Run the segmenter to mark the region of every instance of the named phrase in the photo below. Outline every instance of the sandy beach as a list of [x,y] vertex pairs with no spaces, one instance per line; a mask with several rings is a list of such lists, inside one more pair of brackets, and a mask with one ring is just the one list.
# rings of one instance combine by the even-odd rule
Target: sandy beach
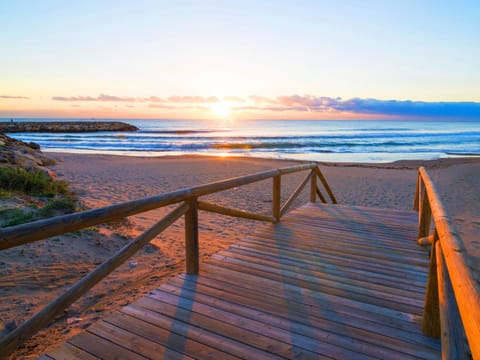
[[[82,276],[159,219],[172,208],[168,207],[131,217],[130,221],[65,235],[0,252],[0,310],[2,337],[6,332],[5,327],[14,320],[18,324],[31,316]],[[53,168],[59,179],[68,181],[80,200],[89,208],[96,208],[219,180],[297,164],[293,161],[252,158],[230,158],[191,156],[151,158],[50,153],[58,162]],[[403,161],[386,164],[346,164],[320,163],[321,168],[339,202],[345,204],[408,210],[412,208],[418,166],[425,166],[436,184],[447,213],[451,216],[470,256],[470,264],[475,270],[480,268],[480,158],[454,158],[430,161]],[[12,356],[30,358],[65,340],[98,319],[141,296],[184,269],[183,221],[179,221],[76,303],[51,327],[42,331]],[[255,226],[255,222],[201,212],[199,216],[201,256],[203,260],[232,243],[238,241]],[[265,181],[213,195],[206,199],[222,205],[269,214],[271,210],[271,181]],[[301,181],[306,173],[282,177],[282,199],[285,200]],[[306,191],[295,205],[307,201]]]

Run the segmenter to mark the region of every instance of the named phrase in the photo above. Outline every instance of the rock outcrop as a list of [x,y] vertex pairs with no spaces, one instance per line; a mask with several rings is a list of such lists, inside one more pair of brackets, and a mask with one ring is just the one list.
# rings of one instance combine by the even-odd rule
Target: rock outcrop
[[44,166],[54,165],[55,161],[42,153],[38,144],[32,142],[28,144],[18,140],[16,140],[4,134],[0,134],[0,165],[17,165],[27,169],[31,169],[33,168],[43,170],[51,177],[55,177],[54,173]]
[[111,122],[89,121],[76,121],[74,122],[0,122],[0,133],[38,132],[61,133],[93,132],[110,131],[137,131],[138,128],[129,124],[121,122]]

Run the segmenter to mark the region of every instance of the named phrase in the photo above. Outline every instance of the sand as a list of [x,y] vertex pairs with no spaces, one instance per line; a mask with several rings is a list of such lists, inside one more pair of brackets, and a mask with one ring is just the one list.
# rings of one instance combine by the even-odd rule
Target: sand
[[[85,274],[172,209],[168,207],[131,217],[126,222],[61,236],[0,252],[0,315],[2,336],[8,332],[7,328],[17,325],[32,315]],[[96,208],[209,182],[297,164],[293,161],[249,158],[225,158],[192,156],[149,158],[96,155],[58,154],[52,154],[59,162],[54,168],[59,178],[69,181],[80,199],[87,207]],[[424,165],[435,181],[447,212],[451,215],[470,255],[470,265],[476,269],[480,269],[480,158],[466,158],[429,161],[404,161],[388,164],[319,164],[340,203],[407,210],[412,208],[418,166]],[[74,335],[98,319],[133,301],[184,269],[183,221],[179,221],[68,309],[53,326],[42,331],[12,356],[31,358]],[[199,216],[201,260],[239,240],[258,223],[201,212]],[[210,196],[206,199],[222,205],[269,214],[271,210],[271,179]],[[286,199],[306,174],[302,173],[282,177],[282,199]],[[295,205],[305,202],[308,194],[305,192]]]

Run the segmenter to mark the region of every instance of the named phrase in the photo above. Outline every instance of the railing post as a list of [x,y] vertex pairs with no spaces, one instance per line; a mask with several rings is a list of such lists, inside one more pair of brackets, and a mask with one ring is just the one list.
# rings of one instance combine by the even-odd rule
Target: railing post
[[187,274],[196,275],[199,273],[199,253],[198,230],[198,205],[197,198],[193,198],[185,202],[189,205],[189,208],[185,215],[185,238],[186,260],[186,270]]
[[429,234],[431,219],[432,214],[427,192],[428,191],[424,190],[422,196],[419,212],[418,238],[422,238],[428,236]]
[[316,166],[311,172],[311,179],[310,198],[310,202],[314,202],[316,201],[317,189],[317,177]]
[[435,231],[430,258],[429,273],[428,277],[424,303],[423,315],[421,327],[423,334],[435,338],[440,338],[441,330],[439,307],[438,277],[437,272],[436,247],[436,243],[438,240],[438,233]]
[[413,210],[418,212],[419,210],[419,200],[421,183],[422,179],[420,173],[421,172],[418,172],[416,186],[414,201]]
[[281,175],[277,175],[273,177],[272,202],[272,215],[274,218],[276,222],[280,221],[281,211],[280,213],[281,205]]

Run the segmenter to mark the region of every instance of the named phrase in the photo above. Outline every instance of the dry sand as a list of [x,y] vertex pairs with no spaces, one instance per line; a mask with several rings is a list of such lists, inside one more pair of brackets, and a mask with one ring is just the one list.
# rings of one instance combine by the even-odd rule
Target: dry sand
[[[61,236],[0,252],[0,328],[24,321],[87,272],[167,213],[171,207],[130,217],[130,225],[120,224]],[[192,156],[153,158],[144,158],[98,155],[53,154],[60,161],[54,168],[60,178],[71,182],[73,189],[88,207],[95,208],[209,182],[297,164],[293,161],[247,158],[223,158]],[[425,165],[436,184],[447,211],[452,217],[470,255],[470,262],[476,270],[480,266],[480,158],[428,161],[405,161],[389,164],[321,164],[320,166],[340,203],[407,210],[412,208],[418,165]],[[33,357],[73,335],[97,319],[106,315],[154,288],[184,268],[183,223],[179,221],[76,303],[50,328],[42,331],[11,357]],[[203,259],[239,240],[255,226],[255,222],[225,217],[202,212],[199,217],[201,253]],[[211,201],[224,205],[268,214],[271,210],[271,180],[234,189],[207,197]],[[286,199],[306,174],[302,173],[282,177],[282,199]],[[306,192],[297,204],[307,200]]]

